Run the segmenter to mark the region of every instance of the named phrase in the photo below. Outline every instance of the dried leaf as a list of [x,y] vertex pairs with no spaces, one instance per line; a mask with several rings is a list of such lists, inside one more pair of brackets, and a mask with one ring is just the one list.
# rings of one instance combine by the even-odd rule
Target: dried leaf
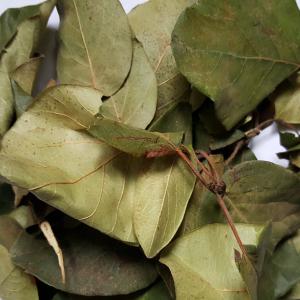
[[[299,177],[292,172],[284,168],[268,162],[258,161],[250,161],[241,164],[226,172],[224,176],[224,180],[227,186],[225,200],[235,220],[238,222],[252,223],[272,221],[278,221],[287,216],[296,212],[299,208],[300,195],[297,191],[300,187]],[[265,179],[270,177],[270,181]]]
[[20,188],[16,186],[14,186],[12,187],[15,195],[14,204],[15,207],[18,207],[19,206],[21,202],[23,197],[27,195],[29,193],[28,190]]
[[280,87],[273,96],[272,99],[275,104],[275,118],[291,124],[300,124],[300,104],[299,106],[300,100],[300,74],[296,74],[291,80],[287,81],[282,85]]
[[[223,299],[249,299],[248,292],[235,263],[234,252],[238,247],[232,233],[227,225],[215,224],[209,225],[177,239],[168,246],[161,256],[160,261],[169,267],[174,278],[176,291],[176,299],[199,299],[203,298],[208,300]],[[241,224],[236,226],[244,244],[251,245],[256,245],[262,228],[258,226],[246,225]]]
[[153,118],[156,110],[157,98],[157,85],[155,76],[143,48],[139,43],[135,42],[134,45],[133,62],[129,76],[121,90],[104,102],[100,109],[99,113],[106,117],[124,124],[143,129],[147,127]]
[[215,101],[217,114],[220,120],[227,129],[231,129],[259,104],[262,100],[272,92],[278,84],[288,77],[298,69],[300,65],[299,51],[300,47],[300,36],[295,25],[300,23],[300,13],[294,0],[267,2],[260,0],[254,5],[252,0],[243,1],[243,6],[240,1],[232,0],[223,1],[213,0],[198,1],[198,2],[183,13],[178,20],[172,35],[172,46],[177,65],[182,74],[198,89]]
[[[40,13],[34,17],[30,18],[27,12],[34,8],[20,8],[18,13],[21,17],[19,21],[23,21],[19,24],[12,25],[12,29],[16,27],[15,35],[12,41],[7,46],[0,59],[0,80],[1,102],[2,103],[0,111],[0,135],[3,135],[9,128],[12,122],[14,111],[14,106],[13,95],[10,82],[10,74],[14,72],[18,67],[29,61],[37,47],[37,45],[47,21],[56,1],[52,0],[48,0],[35,8],[34,11],[38,9]],[[5,30],[4,26],[0,26],[1,30]],[[10,23],[3,25],[8,27]],[[7,18],[5,16],[3,20]]]
[[176,233],[183,219],[186,207],[193,191],[195,182],[195,177],[186,166],[184,162],[176,157],[166,157],[150,160],[143,164],[143,169],[136,179],[136,189],[135,194],[137,201],[135,206],[134,221],[134,230],[138,240],[147,257],[154,257],[170,242]]
[[32,95],[33,90],[39,68],[43,60],[43,57],[36,57],[38,58],[33,58],[23,64],[14,70],[13,74],[12,75],[12,79],[19,85],[22,90],[29,95]]
[[108,238],[96,231],[85,226],[81,226],[76,228],[66,229],[61,228],[54,231],[61,248],[64,255],[64,263],[66,275],[66,284],[62,283],[56,256],[51,247],[45,239],[41,239],[40,236],[32,236],[25,232],[20,236],[10,251],[14,263],[23,268],[29,273],[34,275],[42,281],[63,291],[80,295],[93,296],[100,295],[107,296],[112,295],[127,294],[145,288],[155,281],[157,274],[151,261],[146,261],[137,248],[130,247]]
[[11,261],[10,256],[6,248],[0,245],[0,298],[7,300],[37,300],[39,299],[37,290],[34,279],[29,275],[25,273],[19,268],[15,266]]
[[196,2],[194,0],[152,0],[140,5],[130,12],[129,17],[130,24],[137,38],[143,45],[157,78],[158,88],[158,98],[157,117],[161,115],[169,106],[175,102],[181,101],[182,96],[190,89],[189,85],[177,69],[175,61],[172,53],[171,44],[171,33],[178,17],[183,10],[188,6]]
[[[133,230],[132,216],[135,199],[133,195],[135,177],[131,175],[132,160],[127,156],[106,145],[83,131],[92,123],[100,105],[102,94],[92,88],[71,86],[59,86],[48,89],[37,98],[33,106],[18,119],[13,128],[3,137],[0,155],[0,174],[14,184],[30,191],[40,199],[71,216],[111,236],[133,244],[137,243]],[[84,153],[88,154],[83,158]]]
[[109,96],[116,92],[121,86],[129,72],[131,66],[132,54],[132,36],[126,15],[119,1],[117,0],[102,1],[84,0],[58,0],[58,7],[59,13],[62,20],[59,31],[60,39],[60,43],[57,68],[58,70],[58,78],[62,84],[73,84],[89,86],[99,90],[104,95]]
[[176,147],[181,143],[183,134],[181,132],[173,133],[168,133],[150,132],[145,130],[137,129],[109,119],[99,116],[92,125],[88,128],[88,132],[94,137],[119,150],[136,156],[146,156],[154,151],[171,152],[175,153]]
[[66,280],[65,275],[64,260],[62,251],[55,236],[51,227],[50,223],[46,221],[43,221],[39,226],[42,232],[47,240],[49,244],[53,249],[55,253],[57,256],[59,268],[60,268],[62,283],[65,284]]

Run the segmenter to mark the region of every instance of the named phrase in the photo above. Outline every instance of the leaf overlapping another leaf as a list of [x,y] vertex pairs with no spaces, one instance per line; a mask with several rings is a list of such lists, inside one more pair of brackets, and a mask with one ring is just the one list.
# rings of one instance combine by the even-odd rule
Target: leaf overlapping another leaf
[[120,88],[128,74],[131,66],[133,48],[132,45],[132,35],[126,15],[119,1],[117,0],[102,1],[84,0],[58,0],[58,9],[62,20],[59,31],[60,43],[57,66],[58,72],[58,78],[62,84],[75,84],[93,87],[97,89],[107,96],[114,94]]
[[[4,15],[1,16],[0,20],[2,31],[6,27],[5,22],[8,21],[11,26],[9,35],[8,31],[3,37],[3,42],[6,47],[4,52],[1,48],[0,69],[0,88],[1,92],[0,127],[0,134],[3,135],[8,129],[12,123],[14,111],[14,100],[10,80],[12,73],[19,67],[30,60],[36,49],[39,41],[51,12],[55,4],[55,0],[49,0],[39,5],[7,11]],[[9,44],[7,44],[6,37],[11,40]],[[16,20],[14,16],[18,16]]]
[[152,0],[136,7],[129,15],[130,24],[138,40],[143,44],[145,51],[149,58],[152,67],[157,77],[158,91],[158,105],[156,115],[158,117],[171,105],[182,100],[187,91],[191,88],[183,76],[178,71],[171,47],[171,33],[178,17],[183,10],[188,6],[196,2],[193,0],[168,0],[162,1],[156,0]]
[[[127,18],[119,0],[49,0],[37,6],[8,10],[0,19],[0,135],[0,297],[10,300],[107,299],[187,299],[270,300],[299,298],[299,254],[300,206],[298,108],[297,98],[300,60],[299,12],[293,0],[280,1],[200,0],[152,0],[134,9]],[[56,3],[60,18],[58,48],[57,75],[36,98],[42,54],[36,53],[49,15]],[[257,159],[251,149],[251,139],[275,121],[278,125],[282,144],[288,150],[278,156],[290,159],[289,170]]]
[[216,108],[218,117],[227,129],[231,129],[249,113],[285,79],[297,70],[300,65],[299,59],[300,37],[295,25],[299,23],[300,13],[294,0],[289,0],[284,2],[278,1],[270,3],[260,0],[254,6],[251,0],[243,1],[243,6],[238,0],[216,1],[207,0],[201,1],[186,9],[178,20],[173,32],[172,43],[175,58],[179,69],[194,86],[215,101]]

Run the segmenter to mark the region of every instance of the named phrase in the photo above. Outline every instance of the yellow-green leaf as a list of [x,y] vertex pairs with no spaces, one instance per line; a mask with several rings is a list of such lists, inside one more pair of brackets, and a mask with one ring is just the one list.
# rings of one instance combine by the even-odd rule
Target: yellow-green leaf
[[[237,243],[228,225],[212,224],[177,239],[168,246],[164,251],[160,259],[163,264],[167,265],[171,272],[174,279],[176,292],[176,299],[180,300],[191,299],[197,299],[214,300],[218,299],[231,300],[248,300],[250,299],[244,282],[239,272],[235,262],[235,249],[239,250]],[[237,229],[244,244],[257,246],[258,239],[262,228],[258,226],[236,224]]]
[[157,158],[144,163],[141,173],[136,179],[136,185],[135,196],[137,200],[134,215],[134,228],[137,238],[147,257],[153,257],[159,253],[172,239],[176,233],[183,219],[186,207],[193,191],[195,182],[195,178],[184,162],[180,159],[176,157],[167,157],[163,158]]
[[189,85],[182,75],[178,72],[171,47],[171,34],[177,19],[181,12],[188,6],[196,2],[194,0],[151,0],[135,8],[129,15],[130,24],[138,40],[142,43],[144,47],[157,78],[158,88],[158,104],[156,116],[160,116],[169,105],[173,103],[181,100],[183,95],[189,90]]
[[141,44],[135,42],[134,45],[133,62],[129,76],[121,90],[104,102],[100,109],[99,113],[104,116],[113,120],[135,127],[145,129],[153,118],[156,110],[157,98],[157,85],[155,76],[144,50]]
[[93,87],[101,91],[104,95],[109,96],[116,92],[121,86],[129,72],[131,66],[132,56],[132,36],[127,17],[119,1],[117,0],[59,0],[58,6],[61,19],[61,23],[59,32],[60,40],[57,69],[60,82],[66,84],[75,84]]
[[131,174],[132,161],[130,157],[112,148],[92,137],[84,131],[92,123],[100,105],[102,94],[92,88],[72,86],[58,86],[46,90],[37,98],[35,103],[17,121],[3,139],[0,155],[0,174],[15,185],[29,190],[46,203],[87,224],[113,237],[132,243],[137,242],[134,234],[132,220],[134,201],[132,194],[135,179]]

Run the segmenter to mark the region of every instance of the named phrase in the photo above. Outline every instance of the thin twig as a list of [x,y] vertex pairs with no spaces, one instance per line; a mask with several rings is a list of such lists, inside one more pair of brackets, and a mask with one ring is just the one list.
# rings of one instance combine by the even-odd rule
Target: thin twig
[[[200,172],[202,171],[209,177],[213,180],[214,180],[214,178],[211,173],[206,167],[199,159],[196,159],[196,163],[200,166]],[[190,152],[190,151],[186,146],[182,144],[181,147],[182,148],[190,155],[191,155]],[[197,158],[197,156],[195,157]]]
[[205,187],[209,186],[208,185],[208,184],[204,178],[202,176],[195,168],[191,162],[188,158],[183,152],[183,151],[178,148],[177,150],[176,148],[176,152],[180,157],[180,158],[184,160],[191,170],[192,172]]
[[254,128],[251,129],[246,132],[245,133],[245,137],[237,142],[233,151],[230,156],[229,156],[225,162],[225,166],[226,164],[228,166],[235,158],[239,152],[244,146],[248,144],[250,139],[255,137],[261,133],[261,131],[271,125],[274,121],[274,119],[269,119],[259,124]]
[[269,119],[259,124],[254,128],[249,130],[250,131],[245,132],[245,136],[248,138],[252,138],[260,134],[261,131],[271,125],[274,121],[274,119]]
[[224,199],[221,195],[217,194],[216,193],[218,203],[221,208],[228,223],[233,233],[238,244],[240,248],[240,249],[245,257],[249,257],[248,256],[247,252],[241,240],[238,232],[235,226],[232,218],[228,210],[224,201]]
[[[240,238],[237,230],[235,226],[232,218],[228,210],[224,201],[223,197],[217,190],[211,189],[210,183],[207,182],[195,168],[189,159],[180,148],[176,149],[177,154],[184,160],[191,170],[193,174],[194,174],[201,184],[205,186],[208,190],[212,191],[216,195],[218,203],[232,231],[241,250],[244,256],[247,257],[247,252]],[[221,182],[216,179],[214,183],[221,185],[222,182]]]
[[214,179],[215,179],[215,182],[218,183],[220,182],[220,178],[218,173],[215,167],[215,165],[212,161],[209,156],[206,152],[200,150],[200,154],[207,160],[209,166]]
[[244,140],[241,140],[237,142],[233,151],[230,156],[229,156],[225,162],[226,163],[224,164],[228,166],[235,158],[239,152],[247,142],[247,141],[243,139]]

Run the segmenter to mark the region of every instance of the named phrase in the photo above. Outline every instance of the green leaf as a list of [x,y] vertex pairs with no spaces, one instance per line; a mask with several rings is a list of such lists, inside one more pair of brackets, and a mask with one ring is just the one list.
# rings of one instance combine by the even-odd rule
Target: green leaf
[[229,133],[219,137],[214,137],[210,143],[210,149],[214,151],[215,150],[221,149],[231,145],[235,143],[244,138],[245,138],[245,133],[240,130],[237,129],[237,130],[232,131]]
[[150,131],[158,131],[163,133],[174,132],[184,132],[184,138],[183,142],[187,145],[192,144],[192,108],[190,104],[183,102],[178,102],[180,103],[175,103],[168,108],[162,115],[153,122],[149,128]]
[[296,300],[300,299],[300,285],[298,282],[293,288],[291,292],[286,296],[285,297],[284,299],[287,300]]
[[195,178],[184,162],[175,156],[170,157],[158,158],[152,160],[146,161],[143,165],[141,172],[136,178],[136,185],[135,196],[137,200],[135,207],[134,218],[134,230],[138,240],[147,257],[154,257],[170,242],[176,233],[183,219],[186,207],[193,191],[195,182]]
[[135,298],[137,300],[154,300],[152,299],[159,300],[170,300],[172,299],[165,285],[161,280],[160,282],[155,285],[150,289],[142,295]]
[[177,19],[181,12],[188,6],[196,2],[194,0],[151,0],[144,4],[140,5],[130,12],[129,17],[130,24],[137,38],[143,45],[157,78],[158,88],[158,99],[157,116],[160,116],[169,105],[175,102],[180,101],[182,97],[189,89],[189,85],[177,69],[175,61],[172,53],[171,44],[171,34]]
[[231,162],[229,165],[229,168],[236,165],[240,164],[247,161],[253,161],[257,160],[257,159],[254,153],[250,148],[246,147],[244,147],[236,156]]
[[119,152],[87,134],[84,130],[92,123],[101,103],[101,94],[97,91],[87,87],[65,86],[58,86],[46,90],[38,97],[33,105],[17,121],[13,127],[3,138],[0,154],[0,174],[15,185],[29,190],[39,198],[48,204],[85,223],[109,235],[130,243],[137,243],[133,230],[133,223],[132,218],[135,199],[134,194],[134,184],[135,178],[131,171],[133,159],[125,154]]
[[34,279],[29,275],[25,273],[19,268],[13,265],[11,261],[10,256],[6,248],[0,245],[0,298],[7,300],[37,300],[39,299],[37,290]]
[[225,129],[218,119],[216,113],[214,105],[212,101],[208,99],[208,100],[203,103],[198,113],[198,117],[195,122],[195,148],[204,150],[208,151],[221,149],[231,145],[245,137],[245,134],[241,130],[237,129],[232,130],[228,132]]
[[9,216],[5,215],[0,217],[0,245],[4,247],[9,250],[11,248],[19,234],[22,232],[22,228],[18,222]]
[[295,212],[299,209],[300,193],[300,180],[298,176],[292,172],[284,168],[268,162],[258,161],[250,161],[238,165],[225,173],[224,178],[227,188],[226,190],[225,201],[235,221],[239,222],[252,223],[272,221],[278,221],[287,216]]
[[172,48],[179,69],[192,85],[215,101],[217,114],[220,120],[227,129],[231,129],[259,104],[262,100],[272,92],[278,84],[298,69],[300,65],[300,34],[295,25],[300,23],[300,13],[294,0],[266,2],[262,0],[255,1],[255,6],[251,0],[243,1],[243,5],[237,0],[220,1],[216,0],[203,0],[185,10],[178,20],[172,35]]
[[[216,222],[222,222],[222,218],[220,215],[220,211],[219,206],[215,198],[215,195],[208,190],[200,183],[197,181],[190,200],[187,207],[183,221],[177,235],[180,236],[184,235],[202,227],[205,225]],[[210,159],[213,163],[220,177],[222,177],[224,172],[224,159],[222,155],[210,155]],[[208,177],[204,175],[206,179]]]
[[85,226],[81,226],[74,229],[66,229],[58,228],[55,232],[56,237],[59,242],[64,258],[64,263],[66,274],[66,284],[62,283],[56,255],[45,239],[40,236],[33,236],[24,232],[15,243],[10,251],[14,263],[23,268],[29,273],[34,275],[42,281],[49,285],[64,291],[76,294],[90,296],[127,294],[144,288],[150,285],[157,278],[157,274],[152,263],[144,258],[137,248],[126,246],[114,240],[108,238],[96,231]]
[[58,0],[58,9],[62,21],[59,29],[60,43],[57,68],[59,81],[64,84],[75,84],[79,85],[90,86],[99,90],[105,95],[109,96],[119,90],[130,70],[132,58],[132,36],[127,17],[119,1],[117,0],[103,1],[83,0]]
[[[244,261],[238,262],[241,273],[244,277],[253,299],[278,299],[279,295],[285,294],[295,282],[299,272],[292,267],[291,261],[295,262],[300,259],[295,254],[294,247],[283,240],[296,232],[300,225],[299,217],[300,213],[298,212],[279,221],[274,222],[268,225],[260,236],[260,238],[257,249],[250,256],[253,262],[250,264]],[[294,265],[297,270],[297,264]]]
[[33,90],[35,83],[37,74],[39,70],[39,68],[43,60],[43,57],[36,57],[38,58],[33,58],[21,65],[16,69],[15,70],[12,75],[12,79],[29,95],[32,95]]
[[39,5],[39,15],[32,18],[28,18],[19,24],[16,34],[3,53],[2,53],[0,61],[0,85],[1,103],[2,103],[0,111],[0,135],[2,135],[10,128],[14,113],[14,102],[12,90],[11,91],[10,77],[14,70],[26,62],[30,60],[36,49],[41,35],[56,1],[49,0]]
[[10,79],[8,74],[7,73],[0,70],[0,92],[1,90],[0,97],[1,104],[0,109],[0,136],[2,136],[9,128],[11,124],[13,118],[14,110],[14,102]]
[[297,136],[293,133],[287,132],[280,132],[280,144],[287,148],[287,151],[278,153],[277,154],[279,158],[288,159],[291,163],[292,164],[297,167],[300,168],[300,139],[298,135]]
[[31,226],[35,225],[38,223],[38,219],[35,214],[32,207],[31,206],[21,205],[12,211],[8,216],[15,220],[22,228],[26,229]]
[[135,127],[143,129],[147,127],[153,118],[156,110],[157,98],[157,85],[155,76],[143,48],[139,43],[135,42],[134,47],[133,61],[130,73],[128,78],[121,90],[104,102],[100,109],[99,113],[104,116],[113,120]]
[[[11,300],[39,300],[38,293],[36,286],[34,278],[27,274],[21,269],[15,266],[11,260],[10,256],[8,251],[9,251],[19,235],[22,233],[22,227],[14,218],[16,215],[16,213],[14,217],[6,215],[1,215],[0,220],[0,299]],[[24,215],[24,220],[30,215]],[[20,211],[21,207],[16,210]]]
[[12,40],[18,29],[18,27],[21,23],[27,19],[29,19],[38,15],[39,15],[40,11],[40,5],[32,5],[34,6],[30,6],[19,8],[12,8],[5,11],[0,17],[0,34],[1,38],[0,45],[0,53],[4,50],[6,45],[8,44],[10,40]]
[[[297,191],[300,186],[299,176],[284,168],[268,162],[258,161],[253,160],[244,162],[235,166],[234,165],[228,168],[223,176],[221,168],[219,172],[226,184],[226,193],[224,199],[227,207],[231,215],[235,222],[260,224],[265,223],[272,222],[273,226],[276,222],[282,222],[287,218],[299,211],[300,196]],[[181,227],[180,234],[188,233],[207,224],[216,223],[225,223],[225,220],[217,202],[215,195],[198,184],[197,184],[189,203],[183,223]],[[220,162],[214,164],[220,168],[225,167],[221,160]],[[283,226],[288,233],[286,226]],[[271,178],[268,180],[264,179]]]
[[[248,292],[236,265],[234,253],[238,246],[228,225],[212,224],[179,238],[173,242],[166,248],[161,257],[160,261],[169,267],[174,278],[176,291],[176,299],[204,299],[208,300],[223,299],[249,299]],[[257,226],[237,224],[236,226],[240,236],[244,244],[256,246],[262,228]]]
[[12,83],[12,87],[14,96],[15,108],[17,118],[18,118],[27,110],[29,106],[33,103],[34,99],[31,95],[26,92],[14,81]]
[[94,137],[123,152],[137,156],[150,156],[154,153],[166,152],[175,153],[176,147],[181,143],[183,134],[179,132],[173,133],[167,133],[151,132],[141,129],[137,129],[109,119],[99,116],[88,130],[89,133]]
[[172,299],[169,295],[168,291],[162,280],[154,285],[144,292],[140,292],[130,295],[122,296],[124,295],[118,296],[104,297],[100,296],[96,297],[88,297],[68,294],[60,292],[56,294],[52,300],[106,300],[104,299],[111,300],[165,300]]
[[300,124],[300,84],[300,77],[299,72],[297,75],[292,77],[289,81],[287,81],[282,85],[280,87],[272,98],[275,104],[275,118],[283,121],[287,123],[296,124]]
[[300,281],[300,273],[299,269],[300,263],[300,242],[299,231],[297,235],[289,239],[282,244],[280,244],[274,253],[273,256],[268,259],[264,266],[263,272],[260,277],[260,287],[259,291],[261,299],[277,299],[282,296],[284,296],[294,285]]
[[294,133],[288,132],[284,132],[280,131],[279,133],[280,137],[280,144],[284,147],[288,149],[289,149],[299,144],[300,142],[300,137]]
[[205,101],[206,97],[202,94],[196,89],[192,87],[190,96],[189,103],[191,104],[193,112],[199,109]]

